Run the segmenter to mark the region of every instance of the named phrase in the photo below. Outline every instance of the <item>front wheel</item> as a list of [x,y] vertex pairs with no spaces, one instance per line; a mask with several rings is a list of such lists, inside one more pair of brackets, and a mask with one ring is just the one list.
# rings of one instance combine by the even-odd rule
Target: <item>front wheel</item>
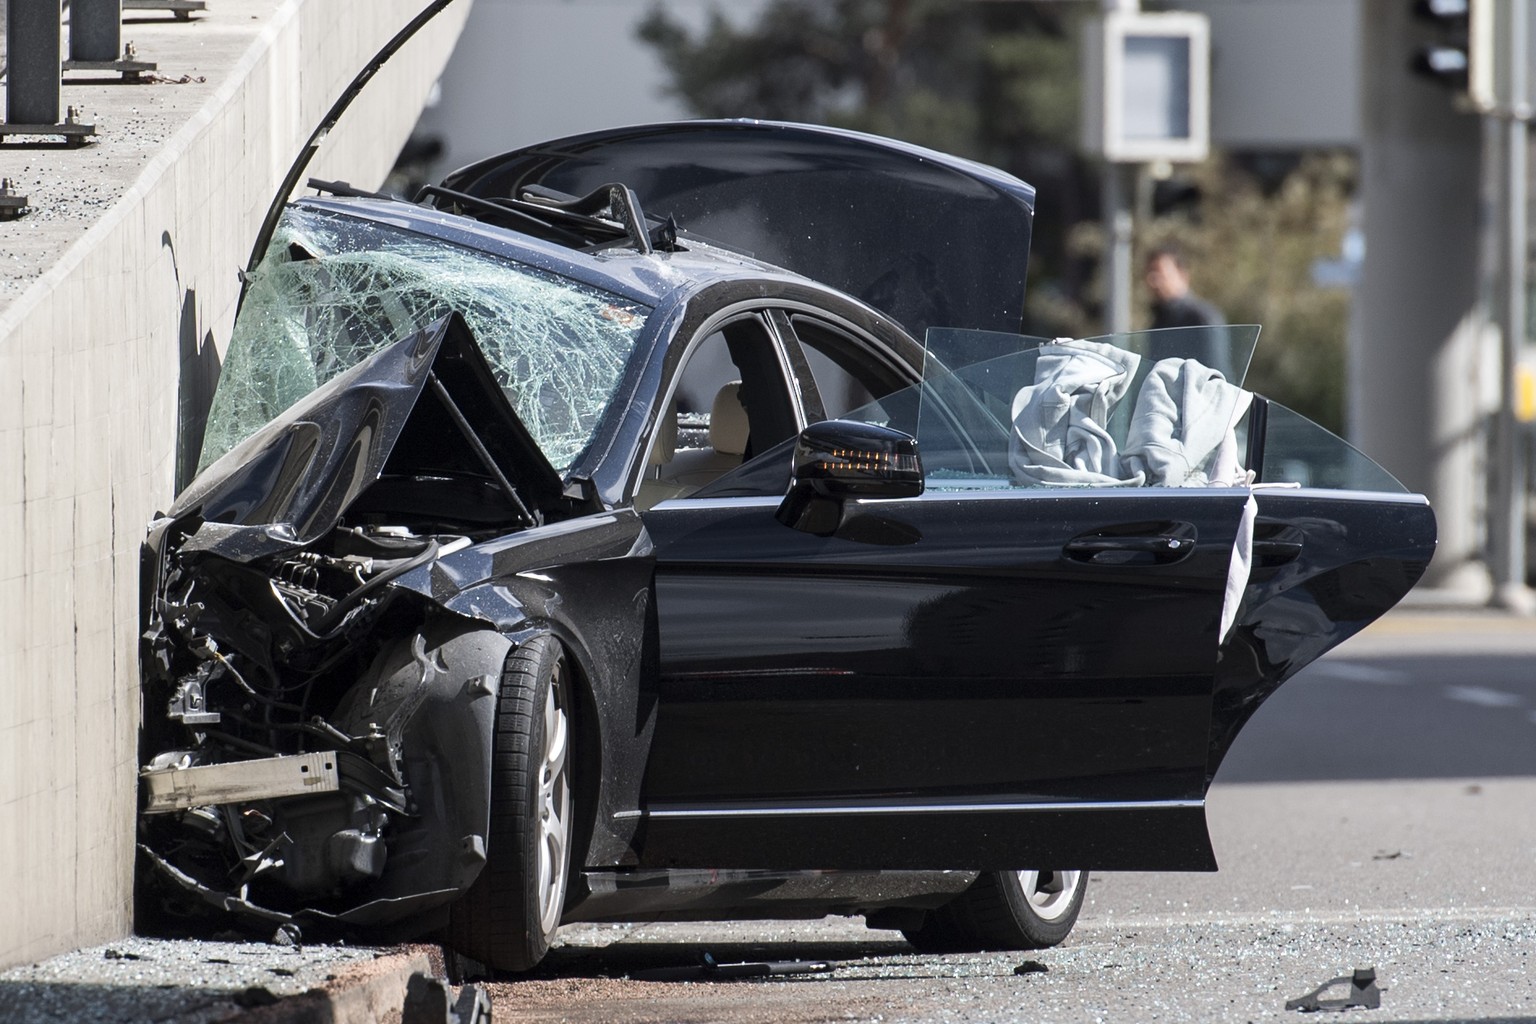
[[544,957],[559,927],[569,874],[572,815],[571,759],[571,695],[563,653],[557,639],[541,634],[507,655],[497,706],[492,758],[491,816],[486,865],[477,880],[452,908],[449,939],[456,950],[499,970],[528,971]]
[[914,947],[925,952],[974,952],[994,950],[1034,950],[1057,946],[1070,934],[1080,912],[1088,882],[1088,871],[1028,871],[984,872],[970,888],[946,905],[928,913],[921,927],[903,930],[903,934]]

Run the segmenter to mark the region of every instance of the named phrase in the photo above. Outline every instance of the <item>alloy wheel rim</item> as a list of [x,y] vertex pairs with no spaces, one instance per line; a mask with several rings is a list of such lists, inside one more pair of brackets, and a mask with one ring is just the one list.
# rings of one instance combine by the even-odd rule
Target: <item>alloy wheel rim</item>
[[1023,895],[1036,915],[1047,921],[1058,920],[1067,913],[1074,901],[1081,882],[1082,871],[1026,871],[1016,872]]
[[544,936],[551,936],[559,925],[567,882],[571,797],[568,756],[569,746],[569,719],[566,709],[562,670],[558,664],[549,685],[543,712],[543,749],[540,761],[538,802],[539,820],[537,859],[537,891],[540,925]]

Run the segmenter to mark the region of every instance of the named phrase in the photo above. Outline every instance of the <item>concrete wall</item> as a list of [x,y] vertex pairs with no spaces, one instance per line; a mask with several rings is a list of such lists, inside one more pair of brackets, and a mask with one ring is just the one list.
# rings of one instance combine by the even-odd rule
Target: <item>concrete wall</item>
[[[286,0],[251,4],[250,44],[205,105],[172,136],[123,195],[21,296],[0,312],[0,838],[6,897],[0,917],[0,967],[120,936],[130,929],[136,795],[138,552],[147,519],[172,498],[183,317],[190,317],[197,340],[223,351],[239,287],[233,269],[242,265],[271,194],[315,121],[377,47],[422,7],[422,0]],[[312,173],[376,187],[409,132],[458,35],[469,2],[460,0],[377,78],[328,142]]]

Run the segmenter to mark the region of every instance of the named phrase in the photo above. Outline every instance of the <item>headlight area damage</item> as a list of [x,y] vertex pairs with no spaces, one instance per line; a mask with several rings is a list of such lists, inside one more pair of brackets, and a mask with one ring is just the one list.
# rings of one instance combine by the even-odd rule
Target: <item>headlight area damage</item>
[[491,559],[478,542],[590,510],[570,498],[517,419],[463,321],[454,316],[382,350],[320,388],[212,465],[151,530],[145,552],[139,919],[159,928],[213,906],[257,925],[359,925],[419,933],[442,918],[449,902],[471,884],[485,862],[495,699],[507,653],[533,631],[515,594],[491,581]]

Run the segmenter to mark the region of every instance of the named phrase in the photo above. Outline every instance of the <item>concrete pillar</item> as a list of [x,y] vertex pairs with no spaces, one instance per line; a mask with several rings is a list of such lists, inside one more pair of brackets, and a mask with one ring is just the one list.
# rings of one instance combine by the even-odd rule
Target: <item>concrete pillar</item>
[[6,30],[7,36],[6,122],[12,124],[51,125],[60,123],[61,83],[62,17],[61,0],[7,0]]
[[1404,0],[1366,0],[1362,5],[1362,102],[1361,187],[1366,254],[1352,314],[1349,392],[1352,440],[1412,488],[1428,495],[1438,514],[1440,545],[1425,582],[1481,598],[1488,590],[1481,525],[1486,506],[1482,460],[1486,403],[1482,393],[1484,317],[1480,305],[1480,257],[1481,125],[1477,115],[1456,111],[1450,91],[1409,72],[1409,62],[1424,33]]

